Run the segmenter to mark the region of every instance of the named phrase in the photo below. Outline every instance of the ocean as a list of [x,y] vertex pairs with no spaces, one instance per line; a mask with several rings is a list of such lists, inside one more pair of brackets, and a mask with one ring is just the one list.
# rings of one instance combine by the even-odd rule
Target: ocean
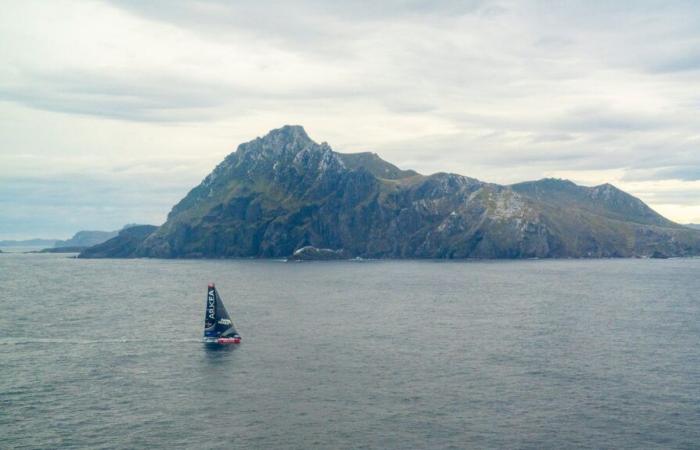
[[[566,448],[663,449],[700,448],[700,259],[638,260],[418,261],[358,261],[291,263],[255,260],[81,260],[58,254],[0,254],[0,449],[116,448],[269,449],[555,449]],[[244,343],[217,352],[201,345],[206,287],[214,280]]]

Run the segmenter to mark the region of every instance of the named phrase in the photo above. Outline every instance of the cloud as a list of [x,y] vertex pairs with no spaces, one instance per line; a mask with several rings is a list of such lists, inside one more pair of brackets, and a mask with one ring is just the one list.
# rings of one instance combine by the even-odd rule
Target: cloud
[[[34,203],[34,211],[49,211],[49,205],[36,203],[43,188],[26,180],[51,177],[62,181],[48,189],[67,194],[53,198],[53,204],[77,209],[70,198],[88,184],[85,171],[100,174],[93,182],[105,206],[112,205],[134,222],[163,216],[174,202],[238,144],[286,123],[302,123],[315,140],[327,141],[338,151],[375,151],[388,160],[422,172],[451,171],[502,184],[560,174],[596,185],[600,178],[626,186],[647,201],[660,201],[658,180],[674,180],[673,187],[688,204],[688,184],[697,180],[700,110],[698,106],[700,18],[692,1],[559,2],[494,0],[396,1],[383,2],[302,0],[297,2],[199,0],[82,2],[71,0],[45,2],[30,0],[5,5],[0,21],[0,190],[17,185],[5,198],[4,209],[14,212]],[[142,187],[142,207],[133,203],[125,183]],[[104,216],[94,209],[77,215],[87,221]],[[3,225],[0,235],[22,228],[17,225]],[[158,186],[167,186],[178,195],[164,196]],[[115,214],[113,228],[124,223]],[[685,208],[667,210],[682,215]]]
[[668,125],[666,118],[650,115],[635,114],[630,112],[615,112],[611,111],[606,108],[586,108],[571,112],[563,116],[564,117],[554,123],[554,128],[571,132],[615,132],[648,131],[662,128]]
[[694,71],[700,69],[700,54],[694,53],[690,53],[676,58],[658,62],[652,68],[652,70],[662,73],[667,72],[673,72]]
[[662,180],[695,181],[700,181],[700,163],[692,165],[666,167],[658,169],[632,170],[625,174],[623,179],[626,181]]
[[4,177],[0,189],[0,208],[3,212],[0,222],[0,233],[8,239],[41,236],[49,238],[65,238],[82,229],[110,230],[119,228],[125,223],[146,223],[159,224],[163,222],[168,211],[162,206],[176,203],[187,192],[178,184],[174,185],[166,178],[146,177],[121,174],[117,177],[108,177],[98,174],[74,174],[69,176],[35,177],[28,176],[16,177]]
[[149,75],[138,77],[125,73],[115,75],[101,73],[96,71],[74,70],[69,72],[55,73],[29,73],[23,76],[23,84],[13,86],[0,86],[0,100],[13,101],[33,108],[56,112],[97,116],[136,121],[174,121],[193,120],[200,121],[211,119],[213,115],[213,109],[223,104],[223,98],[234,98],[237,94],[244,95],[244,89],[236,89],[232,86],[221,86],[182,79],[172,76],[157,76]]

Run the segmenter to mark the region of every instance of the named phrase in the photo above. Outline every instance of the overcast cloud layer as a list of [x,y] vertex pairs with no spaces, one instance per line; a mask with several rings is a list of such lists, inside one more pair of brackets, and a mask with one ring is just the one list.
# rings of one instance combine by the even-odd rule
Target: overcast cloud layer
[[700,8],[696,1],[389,1],[301,2],[235,1],[97,1],[7,2],[0,21],[0,238],[65,237],[80,229],[115,229],[128,222],[161,224],[171,206],[239,144],[285,124],[303,124],[312,138],[343,152],[374,151],[393,163],[425,173],[451,171],[502,184],[546,177],[563,177],[588,186],[609,181],[641,198],[661,213],[678,222],[700,222]]

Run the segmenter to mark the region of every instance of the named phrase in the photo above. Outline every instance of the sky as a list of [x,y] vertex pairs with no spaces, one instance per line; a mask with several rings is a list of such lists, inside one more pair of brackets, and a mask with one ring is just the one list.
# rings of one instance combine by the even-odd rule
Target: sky
[[83,229],[113,230],[127,223],[161,224],[172,206],[240,144],[286,124],[302,124],[311,138],[342,152],[373,151],[394,164],[426,174],[444,170],[504,184],[547,177],[567,178],[584,185],[611,183],[637,196],[668,218],[681,223],[700,222],[700,4],[696,1],[452,1],[341,1],[187,0],[41,1],[3,1],[0,17],[0,239],[65,238]]

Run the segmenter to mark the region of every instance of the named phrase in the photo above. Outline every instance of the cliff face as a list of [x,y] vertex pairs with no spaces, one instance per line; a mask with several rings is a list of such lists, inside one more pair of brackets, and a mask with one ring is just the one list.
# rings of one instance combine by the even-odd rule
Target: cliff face
[[335,153],[326,143],[316,144],[300,126],[286,126],[240,146],[171,210],[166,223],[135,244],[131,239],[129,256],[166,257],[287,257],[305,246],[343,251],[343,255],[376,258],[491,258],[649,256],[656,254],[672,256],[700,254],[700,233],[673,223],[659,215],[639,200],[607,184],[590,188],[578,186],[568,181],[550,179],[507,186],[492,184],[455,174],[441,173],[426,176],[400,169],[370,153],[350,154]]
[[113,238],[84,250],[79,255],[80,258],[125,258],[137,256],[139,246],[143,244],[144,240],[156,230],[157,226],[147,225],[138,225],[120,230],[117,236]]

